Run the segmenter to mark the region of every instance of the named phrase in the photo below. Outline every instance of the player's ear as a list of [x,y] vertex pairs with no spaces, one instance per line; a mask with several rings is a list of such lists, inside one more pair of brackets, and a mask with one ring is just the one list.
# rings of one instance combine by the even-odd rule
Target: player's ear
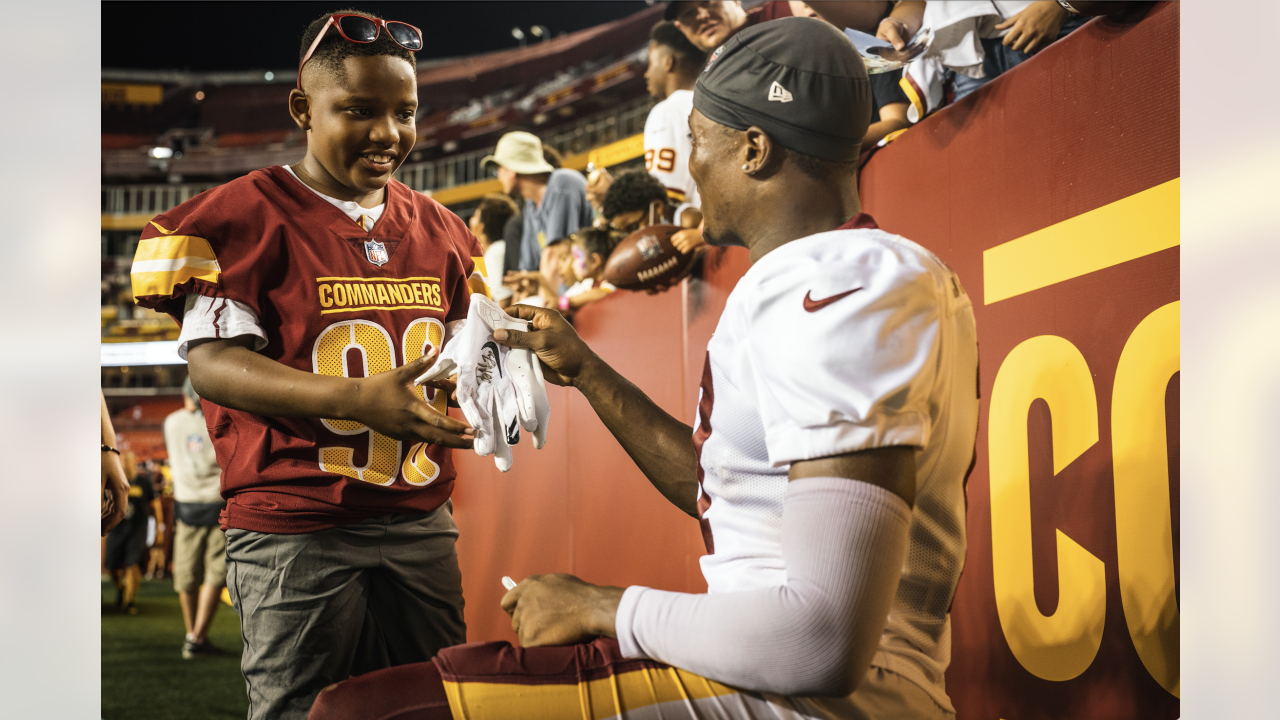
[[765,170],[771,170],[779,156],[774,150],[772,141],[765,131],[753,125],[742,134],[742,141],[738,151],[741,158],[742,171],[749,175],[756,175]]
[[300,89],[296,88],[290,91],[288,103],[290,114],[297,126],[301,129],[305,131],[310,129],[311,119],[310,97]]

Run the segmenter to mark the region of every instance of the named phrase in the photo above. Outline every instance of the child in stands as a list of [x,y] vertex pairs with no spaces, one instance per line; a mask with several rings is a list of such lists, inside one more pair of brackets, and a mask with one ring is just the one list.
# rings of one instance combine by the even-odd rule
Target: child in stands
[[517,287],[517,294],[523,296],[517,303],[560,310],[561,315],[571,316],[579,309],[614,292],[617,288],[603,279],[604,268],[615,244],[614,234],[606,229],[587,226],[550,246],[556,248],[559,274],[569,286],[563,294],[557,295],[549,279],[537,272],[517,272],[508,275],[507,282]]
[[571,244],[568,252],[561,255],[561,275],[571,284],[558,300],[558,307],[563,314],[570,315],[582,307],[608,295],[616,290],[614,286],[603,279],[604,268],[616,242],[610,232],[602,228],[584,227],[570,236]]

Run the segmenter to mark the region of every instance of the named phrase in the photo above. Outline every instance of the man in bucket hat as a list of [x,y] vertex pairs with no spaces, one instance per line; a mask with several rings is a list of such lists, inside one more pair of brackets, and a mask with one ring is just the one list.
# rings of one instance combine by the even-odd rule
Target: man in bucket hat
[[[508,196],[517,188],[524,199],[522,236],[518,268],[529,271],[548,270],[553,263],[544,262],[543,253],[549,242],[565,237],[579,228],[591,224],[591,209],[586,198],[586,180],[579,172],[566,169],[557,169],[545,160],[540,139],[531,133],[519,131],[508,133],[500,138],[494,153],[482,159],[482,165],[487,166],[491,163],[497,166],[497,176]],[[554,284],[557,279],[547,276]]]

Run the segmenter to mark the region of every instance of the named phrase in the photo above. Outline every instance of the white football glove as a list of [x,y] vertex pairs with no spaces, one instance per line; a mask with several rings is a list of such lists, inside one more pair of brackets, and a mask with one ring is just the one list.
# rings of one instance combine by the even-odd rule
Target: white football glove
[[512,465],[511,445],[518,443],[520,426],[533,434],[535,449],[544,446],[550,410],[540,365],[531,350],[506,347],[493,339],[493,330],[500,329],[527,331],[530,323],[507,315],[496,303],[483,295],[472,294],[467,319],[456,324],[452,335],[432,367],[415,381],[416,385],[457,374],[457,398],[464,415],[475,430],[474,450],[481,456],[493,454],[499,470],[506,472]]

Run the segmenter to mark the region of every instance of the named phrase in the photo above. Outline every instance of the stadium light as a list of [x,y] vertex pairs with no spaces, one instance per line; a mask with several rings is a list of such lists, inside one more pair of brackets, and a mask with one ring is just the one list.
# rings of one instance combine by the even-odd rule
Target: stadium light
[[544,42],[551,37],[551,32],[547,27],[540,25],[533,25],[530,30],[531,34],[539,38]]
[[162,147],[158,146],[150,149],[149,154],[152,158],[159,159],[168,159],[174,156],[174,150],[169,147]]
[[512,28],[511,33],[512,37],[518,40],[520,47],[524,47],[526,38],[525,34],[521,28],[517,26]]
[[100,345],[102,367],[121,367],[123,372],[128,372],[127,367],[132,366],[165,365],[185,364],[184,360],[178,356],[178,341],[163,341],[114,343],[104,343]]
[[264,79],[269,82],[274,80],[274,73],[270,71],[266,71],[264,75]]

